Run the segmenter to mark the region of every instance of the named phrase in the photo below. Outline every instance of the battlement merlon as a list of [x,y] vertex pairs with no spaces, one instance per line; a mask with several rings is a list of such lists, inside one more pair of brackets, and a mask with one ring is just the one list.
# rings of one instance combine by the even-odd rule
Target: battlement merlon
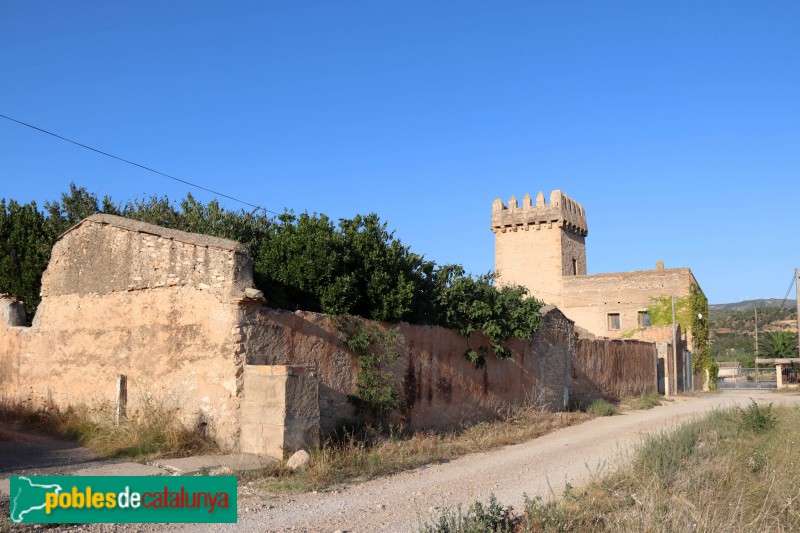
[[550,202],[546,203],[543,193],[539,192],[534,206],[529,194],[524,194],[521,207],[513,195],[510,199],[507,206],[499,199],[495,199],[492,206],[492,222],[491,229],[494,233],[510,231],[535,229],[541,229],[542,225],[547,224],[549,228],[554,224],[559,228],[563,228],[581,236],[588,236],[588,227],[583,206],[570,198],[559,190],[555,190],[550,195]]

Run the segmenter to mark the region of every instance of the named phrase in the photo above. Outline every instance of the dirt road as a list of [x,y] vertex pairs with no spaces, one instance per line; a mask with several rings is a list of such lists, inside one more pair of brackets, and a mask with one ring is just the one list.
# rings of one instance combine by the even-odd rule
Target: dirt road
[[[175,525],[142,524],[132,525],[81,525],[62,527],[67,531],[95,532],[118,531],[256,531],[333,532],[416,531],[420,523],[434,519],[443,508],[469,505],[477,500],[486,501],[493,492],[502,503],[521,508],[524,494],[546,498],[562,494],[566,483],[579,487],[597,473],[606,473],[625,460],[625,455],[643,434],[667,429],[717,407],[748,404],[751,397],[760,403],[800,405],[800,393],[774,393],[752,390],[727,392],[697,397],[682,397],[648,411],[630,411],[622,415],[595,419],[582,424],[565,428],[526,443],[464,457],[447,463],[434,465],[325,493],[290,496],[269,495],[245,485],[239,490],[239,519],[236,525],[209,524]],[[48,473],[66,474],[62,466],[48,467]]]
[[[348,487],[338,492],[276,497],[240,492],[239,524],[226,528],[216,525],[206,530],[329,532],[415,531],[420,523],[436,516],[441,508],[468,505],[477,500],[486,501],[493,492],[501,502],[521,508],[523,495],[548,497],[562,494],[566,482],[576,487],[587,482],[594,473],[608,471],[624,459],[625,452],[646,433],[665,429],[721,406],[748,404],[751,397],[759,402],[800,405],[800,394],[777,394],[764,391],[727,391],[720,394],[681,398],[650,410],[629,412],[623,415],[595,419],[583,424],[562,429],[535,440],[489,452],[471,455],[443,464],[438,464]],[[188,529],[198,530],[196,524]]]

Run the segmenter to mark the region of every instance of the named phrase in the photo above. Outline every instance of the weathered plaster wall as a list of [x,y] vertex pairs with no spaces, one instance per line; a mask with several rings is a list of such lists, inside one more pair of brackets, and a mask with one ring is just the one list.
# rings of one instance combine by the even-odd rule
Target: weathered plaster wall
[[666,342],[673,343],[673,334],[672,325],[667,326],[652,326],[645,328],[636,331],[631,338],[635,340],[639,340],[649,342]]
[[0,355],[3,364],[0,379],[3,393],[17,398],[48,401],[61,406],[79,403],[95,405],[114,402],[116,374],[128,375],[129,413],[134,413],[146,394],[166,408],[175,408],[186,424],[202,424],[224,447],[235,448],[238,444],[238,411],[244,359],[235,327],[243,311],[244,293],[251,278],[249,259],[238,244],[96,214],[66,233],[54,247],[53,256],[43,279],[42,300],[31,328],[9,327],[6,320],[0,326]]
[[561,281],[563,268],[561,247],[562,241],[561,231],[554,226],[553,229],[540,225],[509,229],[504,233],[495,235],[495,271],[498,284],[513,284],[525,286],[536,297],[549,304],[556,305],[560,304]]
[[[412,430],[428,428],[450,428],[465,422],[490,419],[507,406],[528,402],[538,402],[556,409],[564,407],[564,386],[568,384],[569,349],[572,324],[556,310],[546,315],[545,326],[531,342],[511,342],[513,359],[497,360],[491,355],[483,369],[475,369],[463,356],[468,346],[477,347],[482,339],[476,337],[469,343],[454,331],[438,327],[398,325],[402,340],[398,346],[400,356],[392,366],[397,391],[401,393],[406,427]],[[318,371],[321,424],[323,433],[330,433],[341,425],[357,421],[356,411],[347,398],[354,391],[358,369],[356,357],[348,351],[337,335],[335,327],[324,315],[307,312],[291,312],[263,309],[249,316],[247,324],[242,327],[249,364],[314,366]]]
[[23,327],[25,323],[25,316],[23,306],[13,298],[4,294],[0,294],[0,392],[7,394],[19,372],[19,363],[22,350],[22,336],[29,328]]

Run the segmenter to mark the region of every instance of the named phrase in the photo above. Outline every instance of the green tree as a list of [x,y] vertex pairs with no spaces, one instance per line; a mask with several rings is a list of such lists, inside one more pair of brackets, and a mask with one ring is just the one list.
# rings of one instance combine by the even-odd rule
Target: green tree
[[266,238],[261,240],[254,257],[254,273],[257,284],[267,297],[268,305],[294,310],[300,309],[320,312],[325,311],[335,314],[348,313],[354,284],[342,269],[341,260],[343,247],[342,238],[332,221],[324,215],[315,215],[286,213],[277,217]]
[[48,263],[52,247],[57,235],[57,231],[37,208],[36,203],[20,204],[13,200],[1,199],[0,204],[0,293],[9,293],[22,300],[30,324],[40,300],[41,277]]
[[[101,210],[97,196],[71,182],[68,193],[62,193],[60,201],[46,202],[44,212],[40,212],[36,203],[20,204],[13,200],[0,200],[0,292],[7,292],[22,300],[30,324],[40,301],[41,277],[49,261],[52,247],[60,235],[70,227],[84,218]],[[104,198],[104,205],[111,202],[108,198]]]
[[[116,205],[109,196],[102,199],[73,183],[58,201],[46,202],[44,212],[39,211],[35,203],[21,205],[12,200],[0,204],[0,291],[8,292],[24,300],[27,313],[31,318],[38,304],[42,274],[48,263],[52,247],[59,235],[84,218],[99,212],[117,215],[170,228],[236,240],[248,248],[253,259],[255,284],[266,294],[268,305],[273,307],[352,315],[385,322],[403,321],[457,328],[467,339],[474,332],[482,332],[489,340],[493,351],[500,358],[511,356],[504,344],[509,338],[529,339],[540,324],[539,309],[542,303],[527,297],[525,289],[518,287],[495,288],[492,274],[472,277],[459,265],[440,266],[413,252],[394,235],[376,214],[358,215],[351,219],[342,219],[336,224],[324,215],[288,212],[273,219],[262,213],[226,210],[216,200],[203,204],[190,195],[177,204],[163,196],[135,199]],[[485,347],[480,354],[468,351],[467,355],[476,365],[482,365],[488,352]]]
[[[462,266],[448,265],[442,274],[446,278],[438,298],[443,314],[442,325],[456,329],[467,339],[474,332],[479,332],[485,335],[491,344],[491,349],[497,357],[502,359],[510,357],[511,353],[503,344],[512,337],[525,340],[530,339],[541,324],[540,309],[543,303],[533,298],[526,297],[528,291],[522,286],[503,286],[498,289],[493,284],[495,277],[491,274],[485,274],[475,278],[465,274]],[[468,349],[465,355],[476,367],[481,367],[485,364],[488,350],[483,347],[477,351]]]
[[412,313],[415,298],[427,296],[414,293],[419,283],[420,268],[424,259],[410,252],[409,248],[393,237],[393,232],[387,232],[387,223],[382,223],[376,214],[364,216],[358,215],[352,219],[343,219],[339,223],[343,240],[342,256],[344,273],[349,277],[354,289],[350,313],[381,321],[396,322],[409,319]]
[[789,332],[779,331],[769,332],[765,332],[759,340],[759,356],[766,358],[794,358],[798,357],[798,345],[797,336]]
[[393,235],[375,214],[339,220],[338,228],[326,215],[285,213],[276,219],[254,255],[255,275],[260,288],[268,295],[270,305],[336,314],[351,314],[380,321],[395,322],[406,320],[418,323],[437,323],[439,316],[435,303],[435,264],[412,252]]
[[[89,192],[83,187],[78,187],[73,183],[71,183],[69,193],[62,193],[61,198],[61,202],[55,201],[45,203],[45,210],[48,215],[48,221],[56,230],[59,235],[83,219],[101,211],[100,204],[98,197],[94,194]],[[104,203],[107,207],[112,205],[109,198],[105,196]]]

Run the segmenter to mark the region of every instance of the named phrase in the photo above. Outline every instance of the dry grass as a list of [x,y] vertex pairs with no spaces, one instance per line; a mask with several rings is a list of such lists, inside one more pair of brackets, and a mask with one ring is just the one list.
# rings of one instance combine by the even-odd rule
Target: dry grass
[[189,455],[195,453],[216,451],[212,441],[198,428],[188,428],[180,423],[175,409],[149,398],[142,398],[141,407],[135,411],[117,427],[113,420],[113,406],[103,404],[92,407],[82,405],[61,409],[55,406],[28,402],[15,403],[7,401],[0,402],[0,423],[8,427],[16,426],[37,432],[75,441],[89,448],[102,458],[127,457],[138,459]]
[[[511,531],[631,531],[800,531],[800,461],[791,453],[800,443],[800,408],[772,408],[752,405],[747,408],[714,412],[704,419],[680,426],[676,430],[647,437],[631,455],[628,467],[593,481],[579,492],[569,487],[560,499],[544,503],[540,499],[528,500],[524,510],[515,516]],[[485,530],[480,523],[460,528],[427,526],[426,532]]]
[[785,394],[789,394],[793,393],[796,394],[800,394],[800,387],[796,386],[791,386],[787,387],[772,389],[771,391],[772,393]]
[[645,410],[662,405],[663,402],[673,400],[669,400],[655,392],[644,394],[639,396],[623,399],[620,403],[620,407],[637,410]]
[[382,436],[368,429],[356,434],[351,433],[338,440],[330,439],[318,449],[311,452],[311,461],[306,468],[293,472],[278,464],[259,473],[260,481],[268,490],[279,492],[298,492],[314,490],[323,490],[342,483],[375,478],[428,464],[450,460],[468,454],[526,441],[541,436],[554,430],[581,422],[590,418],[588,414],[577,412],[562,412],[554,413],[532,408],[520,408],[501,421],[482,423],[453,432],[441,434],[419,432],[412,435],[396,435]]

